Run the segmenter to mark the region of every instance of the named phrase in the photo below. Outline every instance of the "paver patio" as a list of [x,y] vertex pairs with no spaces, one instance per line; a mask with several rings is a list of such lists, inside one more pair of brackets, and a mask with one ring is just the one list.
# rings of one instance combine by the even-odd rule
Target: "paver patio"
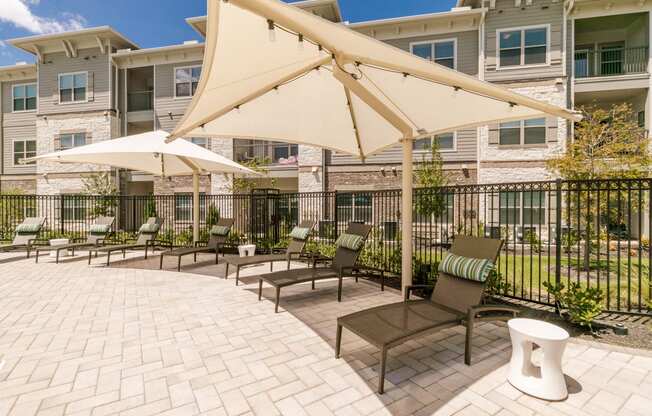
[[[55,265],[45,258],[37,265],[15,253],[0,255],[0,351],[6,362],[0,372],[0,415],[237,415],[241,414],[432,415],[622,415],[643,416],[652,414],[652,354],[577,340],[570,341],[564,359],[571,395],[565,402],[548,403],[522,394],[504,381],[511,348],[505,324],[482,324],[477,327],[472,367],[463,365],[463,328],[455,328],[407,343],[390,351],[385,396],[376,395],[378,351],[352,334],[344,332],[343,359],[335,360],[333,351],[336,316],[402,298],[396,290],[381,292],[373,283],[345,281],[343,303],[336,302],[336,282],[320,282],[313,293],[308,286],[287,287],[281,299],[282,312],[276,315],[271,301],[258,302],[253,278],[242,278],[248,285],[235,287],[234,279],[223,280],[224,265],[212,265],[212,256],[180,273],[154,270],[159,258],[126,260],[108,268],[99,264],[88,267],[84,256]],[[249,276],[269,270],[266,266],[244,269],[241,276]],[[264,293],[271,298],[271,288]]]

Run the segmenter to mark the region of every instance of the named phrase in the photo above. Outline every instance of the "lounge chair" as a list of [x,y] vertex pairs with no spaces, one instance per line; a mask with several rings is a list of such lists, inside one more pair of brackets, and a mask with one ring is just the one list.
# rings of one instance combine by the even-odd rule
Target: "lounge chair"
[[[433,288],[425,285],[416,285],[407,287],[405,301],[380,306],[339,317],[337,321],[336,346],[336,359],[340,356],[342,328],[346,328],[381,350],[378,393],[383,394],[387,352],[388,350],[409,340],[451,327],[465,324],[466,330],[465,363],[471,365],[471,346],[474,322],[492,320],[506,320],[516,315],[518,309],[500,305],[481,305],[486,282],[456,277],[440,272],[430,299],[413,301],[409,300],[409,294],[412,290]],[[502,246],[502,240],[494,239],[456,236],[450,250],[455,255],[496,261]]]
[[239,275],[241,267],[246,266],[264,263],[270,263],[270,272],[273,272],[273,265],[275,261],[287,261],[287,269],[290,270],[290,263],[293,257],[300,258],[303,254],[304,249],[308,241],[308,232],[305,236],[298,236],[304,230],[311,231],[315,225],[315,221],[304,221],[294,228],[293,233],[297,231],[297,236],[292,236],[291,232],[290,241],[287,248],[283,252],[277,253],[258,255],[243,257],[232,257],[226,259],[226,269],[225,278],[228,278],[230,264],[236,266],[236,285],[239,285]]
[[88,265],[91,263],[92,256],[94,253],[96,258],[99,253],[106,253],[107,255],[106,265],[109,266],[111,253],[117,251],[121,251],[125,259],[126,250],[145,248],[145,259],[147,259],[148,249],[151,246],[153,250],[157,241],[156,238],[164,220],[162,218],[150,217],[146,223],[142,225],[134,242],[130,244],[112,245],[97,247],[89,249]]
[[31,249],[39,234],[42,229],[46,219],[43,217],[28,217],[23,220],[23,222],[16,227],[15,234],[11,244],[0,245],[0,252],[8,251],[18,249],[26,249],[28,259],[30,256]]
[[358,236],[362,238],[362,242],[359,247],[355,250],[339,245],[334,256],[330,261],[330,265],[326,266],[316,267],[315,260],[312,267],[304,269],[295,269],[275,272],[261,275],[259,278],[259,300],[262,300],[262,291],[263,281],[274,287],[276,291],[275,312],[278,312],[280,293],[281,288],[307,282],[312,282],[312,289],[315,290],[315,281],[320,280],[337,278],[339,280],[338,285],[338,301],[341,301],[342,285],[343,277],[357,268],[356,263],[359,256],[364,246],[364,243],[372,227],[371,225],[360,224],[356,223],[350,223],[346,232],[340,239],[349,235]]
[[[196,243],[196,247],[184,247],[175,249],[161,253],[160,260],[160,269],[163,269],[163,264],[164,256],[168,256],[177,257],[177,271],[180,271],[181,265],[181,257],[192,254],[196,263],[198,253],[215,251],[215,264],[218,264],[218,257],[221,249],[226,244],[229,234],[234,223],[234,219],[221,218],[211,230],[209,239],[205,246],[199,246],[200,242]],[[221,231],[222,235],[212,232],[218,229]]]
[[75,249],[81,249],[89,247],[95,247],[103,245],[106,239],[111,232],[110,228],[114,222],[115,217],[99,217],[90,228],[87,236],[84,241],[74,241],[69,244],[53,246],[45,246],[37,247],[35,254],[35,262],[38,263],[40,252],[47,252],[56,251],[56,258],[55,263],[58,264],[61,250],[71,250],[74,257]]

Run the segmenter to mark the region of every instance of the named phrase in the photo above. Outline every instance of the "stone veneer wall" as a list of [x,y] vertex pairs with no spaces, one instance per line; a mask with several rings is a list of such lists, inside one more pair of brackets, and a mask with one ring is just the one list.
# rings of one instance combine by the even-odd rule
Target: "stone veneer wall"
[[[231,189],[233,184],[232,175],[216,173],[210,175],[211,188],[210,190],[211,194],[228,194],[233,193]],[[213,139],[211,142],[211,150],[216,153],[221,155],[229,159],[233,159],[234,154],[233,143],[233,139]]]
[[20,191],[22,194],[31,195],[36,194],[36,179],[4,179],[0,181],[0,192],[6,192],[14,190]]
[[[55,136],[67,132],[85,132],[90,135],[90,144],[110,139],[114,136],[111,128],[116,125],[114,114],[104,115],[104,112],[93,112],[73,114],[40,116],[37,119],[37,154],[44,154],[56,151],[54,143]],[[42,195],[78,192],[82,190],[83,184],[79,174],[83,173],[97,172],[110,170],[110,167],[90,164],[67,164],[39,161],[37,165],[37,193]]]
[[[396,169],[396,177],[390,167],[386,167],[385,175],[378,171],[371,171],[327,172],[328,191],[365,191],[395,189],[401,188],[401,169],[399,165]],[[459,169],[445,169],[446,175],[449,185],[457,185],[472,184],[476,182],[476,169],[469,169],[467,174]]]
[[[157,177],[154,180],[154,195],[171,195],[177,193],[193,193],[193,187],[192,176],[176,176],[174,177],[169,177],[165,178]],[[210,175],[200,175],[200,193],[210,194],[212,192],[211,177]]]

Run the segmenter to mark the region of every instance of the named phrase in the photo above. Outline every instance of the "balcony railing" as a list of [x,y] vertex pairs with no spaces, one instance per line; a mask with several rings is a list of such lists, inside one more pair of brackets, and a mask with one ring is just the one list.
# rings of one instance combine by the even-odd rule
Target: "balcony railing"
[[271,165],[288,166],[297,165],[298,159],[298,146],[294,144],[253,140],[235,140],[234,145],[234,156],[236,161],[240,163],[249,161],[256,159]]
[[574,71],[576,78],[584,78],[646,73],[648,70],[649,48],[646,46],[633,48],[615,47],[604,47],[599,50],[575,50]]
[[144,111],[153,110],[153,91],[136,91],[128,93],[128,112]]

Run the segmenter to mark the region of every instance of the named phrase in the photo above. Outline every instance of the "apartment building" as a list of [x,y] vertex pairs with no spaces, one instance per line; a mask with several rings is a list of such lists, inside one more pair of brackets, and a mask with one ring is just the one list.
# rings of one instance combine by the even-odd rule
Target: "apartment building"
[[[93,166],[52,164],[44,162],[25,164],[21,160],[34,155],[155,129],[172,130],[189,104],[200,76],[204,47],[201,42],[191,41],[163,47],[143,49],[108,26],[58,34],[27,37],[8,41],[13,45],[34,55],[36,63],[0,68],[2,158],[0,169],[0,190],[19,188],[28,193],[48,194],[77,193],[82,189],[81,177],[91,172],[108,171],[116,177],[123,194],[180,194],[191,191],[191,178],[155,178],[148,174]],[[601,105],[630,101],[642,126],[650,127],[650,18],[652,3],[640,0],[459,0],[452,11],[347,24],[343,20],[337,0],[308,0],[292,4],[384,42],[478,78],[560,106]],[[420,140],[415,143],[415,162],[428,158],[431,140],[437,140],[450,183],[493,183],[549,179],[552,175],[545,168],[545,160],[564,149],[573,127],[555,117],[479,127]],[[399,187],[401,154],[399,145],[372,156],[362,162],[350,156],[301,145],[235,138],[228,140],[187,139],[237,161],[264,159],[270,164],[268,177],[259,180],[260,187],[272,187],[287,191],[361,191]],[[215,173],[201,178],[202,193],[229,193],[231,179]],[[193,17],[185,20],[203,37],[206,31],[206,17]],[[351,206],[371,204],[366,198],[351,198]],[[445,102],[440,111],[447,111]]]

